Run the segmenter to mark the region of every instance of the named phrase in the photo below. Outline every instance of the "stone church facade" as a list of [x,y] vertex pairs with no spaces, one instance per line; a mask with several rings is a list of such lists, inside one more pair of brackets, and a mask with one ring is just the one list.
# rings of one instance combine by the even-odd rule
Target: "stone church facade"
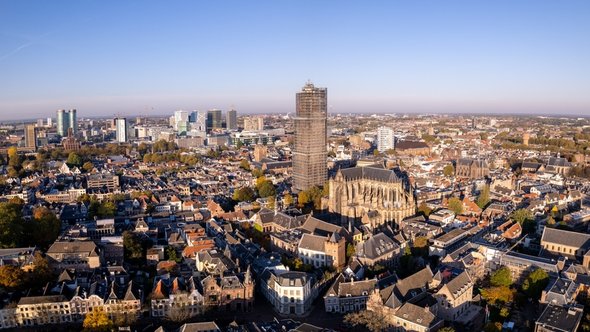
[[455,176],[473,179],[483,178],[484,177],[489,176],[489,167],[488,162],[482,159],[476,159],[464,158],[456,160],[456,165]]
[[375,165],[337,170],[337,174],[329,181],[329,198],[328,207],[330,212],[341,215],[341,221],[344,226],[351,221],[363,221],[373,228],[385,224],[392,224],[392,226],[398,226],[402,219],[416,214],[416,202],[413,190],[409,182],[407,175],[398,168],[392,170],[386,169],[381,165]]

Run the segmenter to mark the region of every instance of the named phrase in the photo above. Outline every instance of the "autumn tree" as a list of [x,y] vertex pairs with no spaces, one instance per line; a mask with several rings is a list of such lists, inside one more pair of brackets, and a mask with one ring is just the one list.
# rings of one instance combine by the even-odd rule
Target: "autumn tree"
[[488,322],[484,327],[483,331],[486,332],[501,332],[502,330],[502,324],[498,322]]
[[85,318],[83,322],[84,331],[95,332],[103,332],[110,331],[113,327],[113,322],[111,321],[102,307],[95,307],[88,313],[87,313]]
[[18,177],[19,173],[22,169],[22,159],[18,152],[17,148],[13,146],[8,148],[7,152],[8,158],[8,175],[11,177]]
[[460,199],[456,197],[453,197],[448,200],[448,208],[456,214],[454,215],[460,215],[462,212],[463,214],[463,203]]
[[284,195],[283,200],[284,203],[287,207],[292,205],[294,200],[292,195],[289,193],[288,193]]
[[81,156],[79,155],[75,152],[71,152],[68,156],[66,163],[69,166],[77,166],[77,167],[81,166],[83,161],[82,160]]
[[55,276],[47,258],[43,257],[42,253],[36,252],[33,260],[33,264],[34,268],[27,276],[26,280],[29,287],[36,288],[44,287],[49,281],[53,280]]
[[346,258],[348,259],[355,255],[356,251],[355,246],[351,243],[347,243],[346,248]]
[[88,161],[82,165],[82,169],[86,172],[91,172],[94,168],[94,164],[92,162]]
[[311,200],[309,193],[306,191],[300,191],[298,194],[298,205],[301,207],[310,202]]
[[242,159],[240,163],[239,167],[247,171],[250,171],[250,164],[247,159]]
[[506,286],[493,286],[491,287],[485,288],[481,290],[481,296],[489,303],[495,306],[499,306],[513,301],[515,292],[514,290]]
[[447,164],[443,169],[443,175],[447,177],[449,177],[453,176],[455,172],[454,167],[452,164]]
[[428,218],[432,211],[432,209],[428,207],[428,205],[424,202],[423,202],[419,205],[418,209],[418,213],[424,214],[423,215],[427,218]]
[[368,310],[364,310],[359,312],[353,312],[345,315],[344,320],[345,322],[354,326],[364,326],[368,330],[372,332],[379,332],[385,330],[388,326],[387,319],[383,312],[372,311]]
[[9,290],[14,290],[19,289],[23,286],[23,282],[24,272],[20,268],[10,265],[2,265],[0,268],[0,286],[5,288]]
[[455,329],[452,327],[444,327],[440,329],[439,328],[438,332],[455,332]]

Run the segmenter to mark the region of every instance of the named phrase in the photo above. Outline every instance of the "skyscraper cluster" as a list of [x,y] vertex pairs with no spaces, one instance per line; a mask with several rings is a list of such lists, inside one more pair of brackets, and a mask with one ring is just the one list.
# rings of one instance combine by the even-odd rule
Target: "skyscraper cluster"
[[68,128],[72,128],[73,133],[75,136],[78,132],[76,109],[72,109],[68,111],[61,109],[57,111],[57,134],[61,136],[66,136],[67,132],[68,132]]
[[237,111],[233,109],[229,110],[225,113],[225,121],[224,121],[222,109],[213,109],[206,111],[195,111],[189,112],[181,110],[175,112],[173,116],[170,117],[170,124],[179,135],[196,136],[205,136],[207,132],[220,129],[234,130],[237,129]]
[[293,187],[298,190],[306,190],[314,186],[323,186],[327,179],[327,88],[316,88],[312,83],[307,83],[302,89],[302,91],[296,94],[296,115],[294,119],[294,126],[295,132],[293,158]]

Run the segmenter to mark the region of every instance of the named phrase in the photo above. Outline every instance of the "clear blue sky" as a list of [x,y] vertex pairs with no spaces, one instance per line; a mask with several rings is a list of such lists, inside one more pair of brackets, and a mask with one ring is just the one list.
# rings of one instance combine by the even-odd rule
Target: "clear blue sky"
[[30,118],[52,116],[58,108],[77,108],[79,117],[120,114],[169,114],[178,109],[234,108],[243,113],[293,111],[295,94],[308,79],[327,88],[331,112],[511,112],[590,114],[590,1],[582,0],[397,1],[66,1],[1,0],[0,5],[0,119]]

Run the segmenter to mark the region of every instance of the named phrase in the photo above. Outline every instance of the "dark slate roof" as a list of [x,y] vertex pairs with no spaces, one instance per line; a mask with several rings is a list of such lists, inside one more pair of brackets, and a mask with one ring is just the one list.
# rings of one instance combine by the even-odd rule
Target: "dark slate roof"
[[343,169],[340,170],[341,173],[346,180],[361,179],[373,180],[383,182],[397,182],[401,181],[400,177],[395,171],[377,167],[376,165],[371,165],[373,166],[358,167]]
[[357,257],[365,257],[371,259],[376,259],[383,256],[395,251],[399,249],[399,246],[393,240],[383,233],[378,233],[357,246]]
[[401,296],[407,300],[408,300],[416,295],[412,295],[412,291],[416,291],[418,294],[424,288],[432,281],[433,275],[431,270],[428,266],[423,269],[404,279],[398,281],[395,287]]
[[585,248],[585,249],[590,247],[590,234],[581,233],[553,228],[545,227],[543,233],[541,241],[544,242],[548,242],[563,245],[580,248]]
[[579,325],[583,314],[583,310],[576,310],[576,308],[569,309],[565,307],[553,305],[549,304],[538,319],[537,318],[536,324],[541,326],[548,331],[569,331],[574,332]]

